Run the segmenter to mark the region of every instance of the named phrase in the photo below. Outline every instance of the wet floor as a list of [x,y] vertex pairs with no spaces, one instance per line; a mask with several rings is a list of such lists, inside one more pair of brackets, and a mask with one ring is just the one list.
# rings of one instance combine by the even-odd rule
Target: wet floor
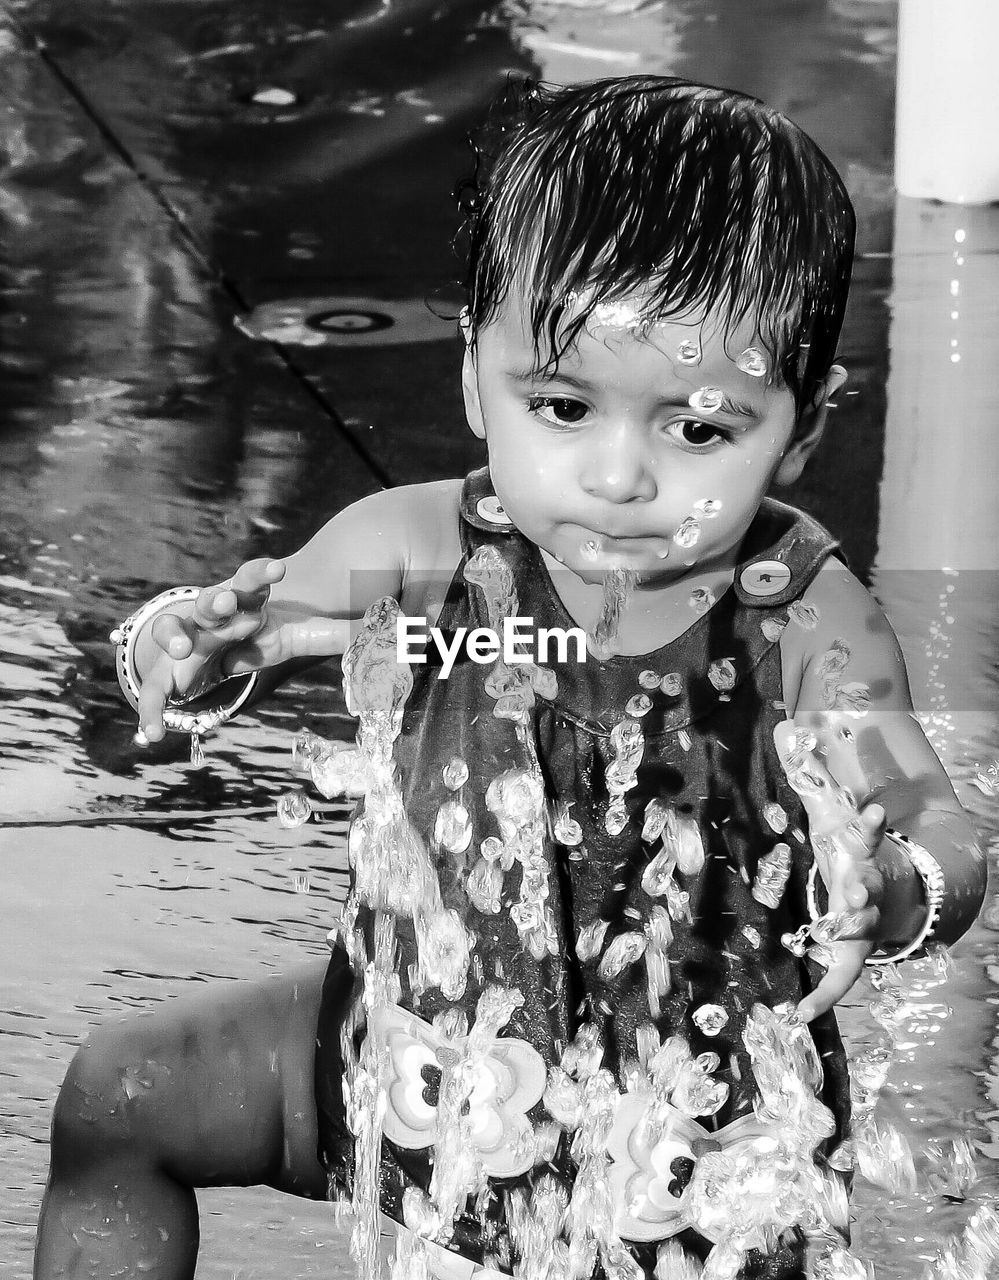
[[[758,93],[804,124],[843,171],[861,213],[860,260],[842,357],[852,373],[829,435],[795,499],[835,529],[856,569],[871,580],[902,635],[923,720],[995,856],[999,819],[996,797],[998,515],[989,477],[999,419],[992,369],[999,344],[999,213],[896,200],[890,181],[895,5],[884,0],[566,0],[390,0],[386,3],[240,0],[29,0],[0,8],[0,217],[4,222],[0,451],[0,831],[5,883],[0,931],[0,1030],[3,1073],[0,1252],[6,1275],[28,1276],[52,1100],[73,1047],[91,1024],[206,981],[261,976],[323,952],[332,903],[345,892],[344,811],[318,826],[285,833],[264,812],[290,781],[288,742],[299,723],[344,738],[351,733],[333,669],[297,684],[211,742],[207,768],[191,769],[179,739],[140,754],[114,679],[107,631],[133,604],[169,584],[215,580],[251,553],[287,551],[346,502],[383,485],[461,473],[482,459],[460,416],[451,189],[470,163],[463,136],[509,73],[536,72],[561,81],[643,70],[686,74]],[[858,1196],[858,1243],[884,1280],[908,1278],[984,1196],[999,1192],[999,1080],[996,1057],[999,970],[993,910],[961,945],[950,982],[927,978],[911,1000],[907,1044],[884,1104],[917,1146],[921,1191],[894,1201],[869,1188]],[[325,1208],[255,1190],[206,1194],[203,1278],[350,1275],[344,1244]],[[966,1135],[976,1144],[978,1184],[949,1199],[926,1181],[929,1147]],[[846,1017],[855,1044],[871,1033],[859,993]],[[134,827],[101,816],[125,812],[158,820]]]

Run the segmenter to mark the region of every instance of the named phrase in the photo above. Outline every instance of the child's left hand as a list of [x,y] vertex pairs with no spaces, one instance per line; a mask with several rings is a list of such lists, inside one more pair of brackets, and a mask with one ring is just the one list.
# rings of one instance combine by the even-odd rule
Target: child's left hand
[[825,1012],[843,998],[861,976],[865,960],[883,939],[882,924],[886,879],[877,859],[886,825],[885,811],[879,804],[869,803],[858,809],[852,795],[839,785],[815,750],[815,736],[788,719],[774,729],[775,744],[790,785],[800,795],[809,819],[810,837],[820,875],[828,891],[828,914],[848,913],[849,930],[840,940],[825,945],[834,958],[817,987],[801,1001],[796,1012],[807,1022]]

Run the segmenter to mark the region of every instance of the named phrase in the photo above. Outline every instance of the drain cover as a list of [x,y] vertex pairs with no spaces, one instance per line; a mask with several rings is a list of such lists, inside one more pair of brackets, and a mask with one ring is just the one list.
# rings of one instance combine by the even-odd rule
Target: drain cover
[[452,340],[456,331],[456,320],[439,317],[431,312],[424,299],[385,300],[360,297],[310,297],[277,300],[262,304],[244,318],[237,318],[236,325],[246,335],[257,340],[275,342],[285,345],[317,346],[397,345]]

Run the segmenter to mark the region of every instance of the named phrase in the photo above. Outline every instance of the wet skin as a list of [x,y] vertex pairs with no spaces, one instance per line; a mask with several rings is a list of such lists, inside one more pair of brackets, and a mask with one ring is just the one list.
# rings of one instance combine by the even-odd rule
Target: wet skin
[[59,1097],[53,1127],[50,1180],[42,1207],[34,1272],[35,1279],[126,1276],[160,1280],[192,1280],[200,1235],[193,1186],[262,1185],[321,1200],[327,1193],[327,1178],[317,1159],[313,1073],[315,1034],[326,961],[316,961],[290,976],[177,998],[149,1015],[127,1018],[96,1031],[75,1057]]

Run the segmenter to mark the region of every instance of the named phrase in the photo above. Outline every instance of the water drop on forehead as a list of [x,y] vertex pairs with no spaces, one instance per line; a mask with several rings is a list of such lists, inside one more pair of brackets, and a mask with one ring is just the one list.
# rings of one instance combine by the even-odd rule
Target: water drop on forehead
[[713,413],[719,409],[723,400],[723,393],[720,389],[713,387],[701,387],[690,395],[688,402],[691,407],[706,413]]
[[766,358],[762,352],[756,347],[749,347],[740,354],[736,361],[736,367],[741,371],[753,377],[759,378],[766,376],[768,369]]

